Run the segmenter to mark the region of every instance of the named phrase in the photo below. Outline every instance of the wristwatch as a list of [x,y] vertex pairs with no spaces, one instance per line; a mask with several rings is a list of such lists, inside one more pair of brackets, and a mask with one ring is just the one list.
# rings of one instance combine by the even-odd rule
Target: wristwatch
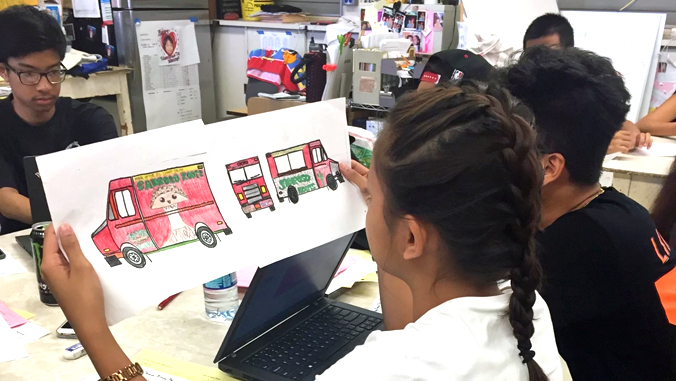
[[144,374],[143,370],[139,363],[135,363],[126,367],[115,373],[107,377],[100,380],[101,381],[127,381],[133,378]]

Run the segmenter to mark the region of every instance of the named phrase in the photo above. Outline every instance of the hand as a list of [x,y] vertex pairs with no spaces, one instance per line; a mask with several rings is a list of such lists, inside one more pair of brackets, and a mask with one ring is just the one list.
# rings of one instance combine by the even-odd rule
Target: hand
[[646,132],[647,133],[639,133],[636,138],[636,142],[635,147],[638,148],[645,148],[650,149],[652,145],[653,141],[651,134]]
[[369,169],[365,167],[357,161],[352,160],[352,168],[350,168],[346,165],[340,162],[340,168],[341,172],[346,179],[356,185],[361,191],[363,196],[366,197],[367,195],[367,181]]
[[634,148],[636,143],[637,139],[632,132],[623,130],[619,130],[614,136],[608,148],[607,153],[609,154],[618,152],[625,153]]
[[69,225],[65,224],[59,227],[59,234],[63,248],[68,255],[69,261],[65,258],[58,245],[57,237],[52,224],[47,228],[45,235],[41,268],[43,278],[56,298],[68,320],[76,331],[107,329],[104,310],[104,301],[101,283],[94,269],[82,252],[76,236],[72,229]]

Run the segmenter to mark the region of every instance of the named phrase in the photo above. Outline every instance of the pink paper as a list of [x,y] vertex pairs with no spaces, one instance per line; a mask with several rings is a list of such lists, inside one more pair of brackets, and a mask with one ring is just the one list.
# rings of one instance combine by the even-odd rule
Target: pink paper
[[258,268],[259,267],[254,265],[243,269],[236,272],[237,280],[237,286],[240,288],[247,288],[249,287]]
[[0,302],[0,314],[8,324],[10,328],[14,328],[22,325],[28,322],[27,320],[19,315],[13,311],[7,306],[4,303]]
[[[240,270],[236,272],[237,280],[237,286],[240,288],[247,288],[249,287],[258,268],[257,266],[251,266]],[[343,260],[334,277],[340,274],[356,263],[362,259],[355,256],[346,256]]]

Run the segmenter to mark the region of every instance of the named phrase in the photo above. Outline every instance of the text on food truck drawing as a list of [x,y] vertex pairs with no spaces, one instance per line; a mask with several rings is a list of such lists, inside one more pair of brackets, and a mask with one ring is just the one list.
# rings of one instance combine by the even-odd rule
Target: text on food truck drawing
[[274,204],[270,193],[262,172],[260,162],[258,157],[253,157],[226,165],[226,168],[235,194],[240,204],[242,211],[248,218],[252,218],[252,213],[259,210],[268,208],[271,212],[275,210]]
[[93,241],[111,267],[122,264],[119,259],[124,258],[132,267],[143,268],[146,264],[145,254],[193,242],[199,240],[205,247],[214,248],[217,244],[217,233],[228,235],[232,233],[220,212],[210,188],[203,163],[199,163],[130,177],[120,178],[110,181],[109,185],[106,220],[92,234]]
[[311,142],[286,149],[266,154],[267,160],[280,203],[287,197],[294,204],[298,202],[300,195],[322,188],[327,187],[332,190],[337,190],[339,183],[345,182],[339,170],[338,162],[328,157],[319,139]]

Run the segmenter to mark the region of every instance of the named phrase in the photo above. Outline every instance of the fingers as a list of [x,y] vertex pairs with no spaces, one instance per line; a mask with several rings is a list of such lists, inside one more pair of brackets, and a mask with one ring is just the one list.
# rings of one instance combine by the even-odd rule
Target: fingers
[[[366,177],[355,170],[342,163],[340,165],[341,172],[346,179],[356,185],[362,191],[366,189],[367,183]],[[367,172],[368,174],[368,169]]]
[[71,226],[67,224],[62,224],[59,228],[59,237],[63,248],[66,253],[71,264],[76,265],[89,264],[86,258],[82,252],[79,243],[75,234]]
[[652,147],[653,143],[653,139],[650,133],[645,133],[646,137],[646,146],[649,150]]
[[364,176],[368,175],[369,171],[369,169],[362,165],[362,164],[355,160],[353,160],[351,161],[352,165],[352,169],[359,173],[360,175]]
[[48,284],[51,284],[51,280],[59,277],[64,273],[63,269],[67,269],[69,265],[67,261],[63,256],[59,249],[57,239],[53,225],[49,225],[45,232],[45,236],[43,246],[41,269],[42,274]]

